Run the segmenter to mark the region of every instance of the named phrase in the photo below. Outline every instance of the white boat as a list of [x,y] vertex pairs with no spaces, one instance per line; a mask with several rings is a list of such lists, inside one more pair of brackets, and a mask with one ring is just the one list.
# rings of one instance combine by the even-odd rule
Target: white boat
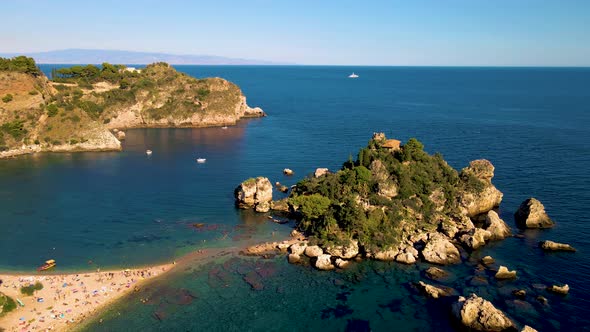
[[206,162],[206,158],[198,158],[196,159],[197,163],[204,163]]
[[358,78],[359,76],[353,72],[352,74],[347,77],[351,78]]
[[227,126],[223,126],[221,129],[225,130],[229,128]]
[[147,156],[152,155],[152,150],[146,150],[146,155],[149,155]]

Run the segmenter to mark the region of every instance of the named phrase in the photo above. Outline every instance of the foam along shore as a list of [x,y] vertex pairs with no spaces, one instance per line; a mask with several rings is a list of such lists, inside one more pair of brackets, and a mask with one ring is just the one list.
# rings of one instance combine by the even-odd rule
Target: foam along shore
[[[151,279],[171,270],[174,264],[166,264],[151,267],[110,271],[101,271],[85,273],[81,273],[46,275],[41,274],[27,275],[10,275],[0,274],[0,292],[22,302],[24,306],[17,305],[17,309],[7,313],[4,317],[0,317],[0,327],[6,331],[64,331],[72,328],[95,312],[124,295],[134,291],[138,291],[146,280]],[[20,292],[21,287],[37,283],[40,282],[44,287],[30,296],[26,296]]]

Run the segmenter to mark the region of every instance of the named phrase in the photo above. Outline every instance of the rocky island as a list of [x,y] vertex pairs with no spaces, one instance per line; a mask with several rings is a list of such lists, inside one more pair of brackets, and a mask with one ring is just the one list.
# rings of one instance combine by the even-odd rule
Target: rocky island
[[[431,155],[424,151],[422,143],[413,138],[402,144],[397,140],[387,139],[383,133],[375,133],[365,148],[361,149],[356,160],[350,159],[335,173],[321,168],[292,187],[288,198],[272,202],[272,187],[268,179],[261,177],[245,181],[234,191],[237,207],[276,214],[285,214],[296,221],[297,230],[292,231],[292,240],[251,246],[242,252],[247,255],[264,255],[272,251],[287,252],[289,263],[310,265],[320,270],[345,269],[351,263],[365,259],[397,262],[403,264],[414,264],[420,260],[436,265],[457,264],[469,259],[470,254],[491,241],[502,240],[512,235],[512,231],[495,210],[502,201],[503,195],[492,183],[495,168],[487,159],[475,160],[458,172],[447,164],[440,154]],[[449,308],[456,323],[470,330],[485,331],[515,330],[520,326],[485,299],[474,294],[457,295],[455,290],[441,285],[435,286],[418,280],[413,286],[431,299],[448,298],[440,304],[453,304]],[[524,201],[516,214],[518,226],[525,228],[549,227],[553,223],[538,200],[531,198]],[[480,270],[489,270],[497,280],[515,280],[518,272],[505,266],[496,266],[492,257],[486,256],[481,261]],[[570,245],[546,241],[539,245],[545,250],[576,251]],[[449,273],[432,265],[425,272],[425,276],[433,280],[444,279]],[[567,285],[547,287],[548,291],[564,295],[570,290]],[[524,325],[524,330],[535,331],[529,327]]]
[[129,128],[162,127],[200,127],[233,125],[241,118],[265,116],[261,108],[252,108],[247,105],[245,97],[238,86],[221,78],[198,79],[179,72],[166,63],[154,63],[140,70],[120,65],[103,64],[99,67],[94,65],[76,66],[54,70],[51,81],[40,71],[32,58],[20,56],[10,59],[0,58],[0,158],[45,151],[93,151],[120,150],[125,134],[119,130]]

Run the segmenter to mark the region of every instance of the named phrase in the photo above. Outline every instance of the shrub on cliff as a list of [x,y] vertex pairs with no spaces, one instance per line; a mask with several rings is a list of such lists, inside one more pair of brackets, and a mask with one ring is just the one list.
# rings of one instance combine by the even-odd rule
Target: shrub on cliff
[[41,72],[37,66],[33,58],[28,57],[24,56],[18,56],[11,58],[0,58],[0,71],[13,71],[20,72],[32,75],[37,76],[41,75]]
[[5,94],[7,95],[3,96],[2,101],[5,103],[7,103],[13,100],[13,95],[11,94]]

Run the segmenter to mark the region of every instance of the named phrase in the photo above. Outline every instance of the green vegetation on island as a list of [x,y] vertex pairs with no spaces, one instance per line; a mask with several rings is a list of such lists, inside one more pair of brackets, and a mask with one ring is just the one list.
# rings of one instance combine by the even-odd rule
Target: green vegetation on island
[[316,177],[309,177],[299,182],[293,190],[289,202],[300,214],[299,228],[323,246],[346,243],[350,240],[358,240],[366,249],[375,250],[385,249],[397,245],[403,237],[416,229],[427,231],[435,231],[442,220],[460,215],[458,192],[464,190],[479,192],[483,187],[478,179],[469,174],[459,173],[448,165],[440,154],[431,155],[423,150],[423,144],[413,138],[400,147],[399,143],[391,149],[383,135],[375,135],[368,145],[359,152],[356,160],[349,159],[338,172]]
[[10,59],[0,58],[0,158],[3,151],[18,154],[40,151],[114,150],[121,149],[120,142],[108,130],[139,127],[197,127],[233,124],[242,117],[265,115],[260,109],[249,108],[241,91],[236,85],[219,78],[198,79],[177,71],[167,63],[155,63],[140,69],[106,63],[100,66],[90,65],[78,65],[67,68],[52,69],[52,81],[40,72],[33,59],[21,56]]

